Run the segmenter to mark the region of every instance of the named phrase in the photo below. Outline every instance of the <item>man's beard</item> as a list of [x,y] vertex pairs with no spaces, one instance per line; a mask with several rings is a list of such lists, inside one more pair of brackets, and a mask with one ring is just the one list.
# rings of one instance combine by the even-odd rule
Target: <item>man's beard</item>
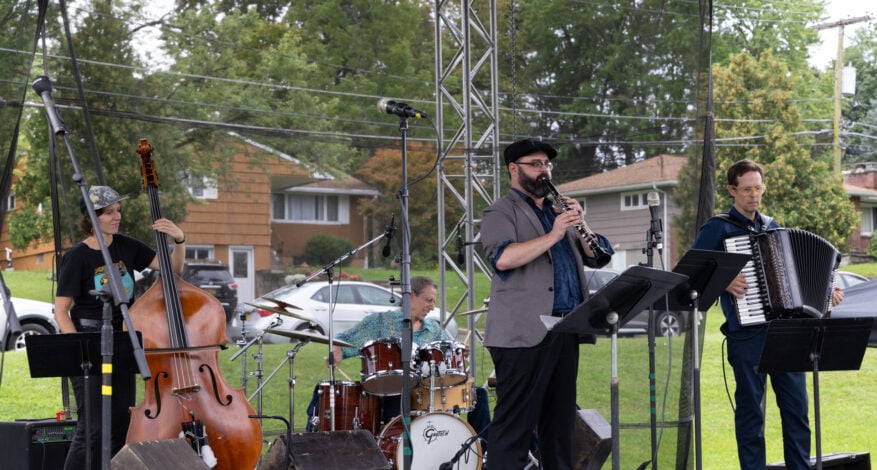
[[549,194],[549,190],[547,186],[538,179],[544,176],[540,174],[537,178],[532,178],[522,171],[518,175],[518,181],[521,187],[527,192],[539,198],[543,198]]

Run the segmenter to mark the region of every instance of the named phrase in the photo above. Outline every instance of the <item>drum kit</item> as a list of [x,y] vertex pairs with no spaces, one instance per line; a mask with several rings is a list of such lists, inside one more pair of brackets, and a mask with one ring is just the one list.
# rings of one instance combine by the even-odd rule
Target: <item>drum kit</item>
[[[481,469],[483,455],[476,431],[459,415],[473,410],[475,406],[474,378],[468,375],[468,349],[464,344],[453,341],[436,341],[420,346],[413,344],[409,377],[404,377],[402,366],[402,346],[400,338],[380,338],[367,343],[360,349],[361,381],[322,381],[317,385],[318,409],[311,421],[317,431],[344,431],[367,430],[374,436],[382,453],[395,468],[402,468],[402,438],[403,424],[401,414],[381,427],[381,397],[400,396],[406,379],[410,390],[410,435],[412,450],[412,469],[435,469],[441,462],[457,459],[454,469]],[[292,331],[269,328],[260,334],[271,333],[300,340],[294,351],[287,355],[292,378],[292,362],[298,349],[309,342],[329,344],[329,338],[319,333],[307,331]],[[277,306],[253,305],[258,308],[307,321],[312,320],[289,310],[301,308],[268,298]],[[261,381],[261,363],[255,374],[261,383],[250,399],[258,395],[261,410],[261,389],[283,365],[278,366],[265,381]],[[343,347],[354,347],[346,342],[332,338],[331,344]],[[242,350],[233,356],[232,361],[257,340],[242,344]],[[262,359],[260,340],[257,357]],[[294,405],[290,396],[290,409]],[[290,410],[290,423],[294,422]]]

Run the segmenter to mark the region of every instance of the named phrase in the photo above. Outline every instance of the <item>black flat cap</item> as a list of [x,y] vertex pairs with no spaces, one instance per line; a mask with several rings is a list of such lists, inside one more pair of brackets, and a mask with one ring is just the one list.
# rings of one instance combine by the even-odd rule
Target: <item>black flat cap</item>
[[507,165],[517,160],[522,157],[538,152],[545,152],[550,159],[556,158],[557,152],[551,145],[541,141],[532,139],[525,139],[514,142],[505,148],[504,153],[504,160]]

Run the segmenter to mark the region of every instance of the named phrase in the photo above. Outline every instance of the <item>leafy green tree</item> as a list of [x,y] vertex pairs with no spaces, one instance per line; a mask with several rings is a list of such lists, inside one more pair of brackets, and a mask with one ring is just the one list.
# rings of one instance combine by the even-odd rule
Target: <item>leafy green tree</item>
[[857,162],[873,161],[877,160],[877,31],[872,28],[859,29],[853,39],[853,44],[844,50],[844,65],[854,65],[856,72],[855,94],[850,98],[844,100],[845,106],[843,113],[844,130],[848,133],[842,137],[846,150],[843,160],[844,167],[848,167]]
[[607,169],[631,163],[650,155],[678,150],[680,143],[690,131],[688,122],[684,119],[695,85],[698,38],[698,7],[696,2],[669,2],[648,0],[623,5],[534,0],[519,1],[514,20],[519,26],[514,59],[517,66],[514,72],[528,108],[539,112],[528,124],[526,135],[541,135],[564,144],[559,159],[564,169],[555,176],[559,179],[576,179]]
[[[78,17],[73,16],[72,39],[76,56],[90,59],[78,61],[78,73],[85,91],[85,103],[80,99],[75,78],[77,74],[71,61],[57,58],[68,56],[69,47],[65,40],[53,41],[48,67],[53,77],[56,99],[59,104],[75,106],[58,108],[69,130],[70,153],[61,137],[55,138],[61,219],[65,221],[61,230],[76,227],[81,216],[79,206],[81,195],[80,185],[74,183],[73,156],[82,172],[83,184],[92,185],[107,184],[131,199],[125,202],[122,231],[148,242],[155,239],[150,225],[143,222],[151,219],[148,201],[142,191],[141,161],[136,151],[140,138],[147,137],[158,150],[156,154],[175,158],[156,158],[156,166],[160,174],[177,176],[189,167],[186,155],[174,150],[168,130],[147,122],[128,119],[133,110],[146,115],[159,115],[158,104],[140,98],[131,90],[140,90],[146,96],[157,90],[157,82],[136,72],[140,64],[131,44],[131,31],[123,19],[128,18],[139,4],[123,4],[117,10],[112,2],[95,2]],[[50,222],[36,223],[37,209],[41,204],[45,212],[39,216],[51,221],[50,179],[51,169],[49,134],[45,122],[45,112],[29,114],[25,134],[31,147],[16,186],[16,196],[26,205],[9,216],[10,235],[19,250],[36,241],[51,239]],[[188,193],[177,177],[161,178],[163,215],[177,221],[183,220]],[[58,8],[50,8],[47,20],[47,37],[64,38]],[[82,106],[88,104],[94,133],[86,127]],[[71,239],[79,239],[83,234],[73,233]]]
[[[775,218],[786,227],[803,229],[824,237],[842,251],[847,248],[847,240],[857,224],[856,212],[844,190],[840,175],[834,174],[830,160],[811,158],[809,150],[813,138],[801,132],[804,128],[795,98],[796,80],[784,65],[769,52],[764,52],[756,59],[744,53],[737,54],[726,66],[716,65],[713,70],[715,86],[716,139],[723,144],[716,151],[716,211],[726,211],[730,205],[725,170],[733,163],[742,159],[750,159],[764,165],[767,190],[763,198],[763,212]],[[683,209],[684,218],[679,220],[681,246],[690,246],[695,232],[691,216],[696,199],[693,175],[697,174],[694,158],[681,176],[676,201]]]

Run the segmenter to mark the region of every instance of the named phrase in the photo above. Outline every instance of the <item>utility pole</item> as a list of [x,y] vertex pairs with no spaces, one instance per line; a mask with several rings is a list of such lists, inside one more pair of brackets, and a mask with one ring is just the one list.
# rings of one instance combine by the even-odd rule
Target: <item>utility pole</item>
[[870,21],[873,18],[869,15],[825,23],[811,27],[816,31],[834,28],[838,28],[838,37],[837,52],[835,66],[835,82],[833,102],[834,106],[833,127],[833,149],[834,169],[838,175],[841,171],[840,126],[841,118],[841,90],[842,80],[844,29],[845,26],[866,21]]

